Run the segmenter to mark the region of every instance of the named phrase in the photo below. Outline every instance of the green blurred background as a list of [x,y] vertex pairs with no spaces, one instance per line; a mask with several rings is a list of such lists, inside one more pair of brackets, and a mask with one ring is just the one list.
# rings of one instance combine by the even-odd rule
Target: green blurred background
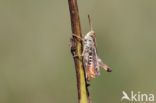
[[[71,28],[68,5],[68,0],[0,0],[0,103],[77,103],[77,95],[76,78],[74,64],[70,51],[69,45],[69,40],[71,36]],[[113,68],[113,73],[108,73],[101,69],[101,76],[95,79],[91,80],[89,90],[93,103],[120,103],[123,90],[129,93],[133,90],[134,92],[149,93],[156,94],[156,81],[154,80],[156,77],[156,6],[156,0],[78,0],[82,31],[84,36],[89,31],[89,27],[87,15],[90,14],[93,22],[93,26],[97,36],[97,44],[98,54],[105,63]]]

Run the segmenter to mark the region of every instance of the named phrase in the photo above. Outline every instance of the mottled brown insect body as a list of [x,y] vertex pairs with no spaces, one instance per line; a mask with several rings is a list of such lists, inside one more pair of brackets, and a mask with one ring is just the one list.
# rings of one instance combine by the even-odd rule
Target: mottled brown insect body
[[95,77],[100,75],[100,71],[99,67],[101,67],[107,71],[110,72],[112,71],[112,69],[102,62],[102,60],[98,57],[97,53],[96,44],[96,35],[92,28],[92,23],[91,25],[90,17],[88,16],[91,29],[91,31],[87,33],[83,39],[81,39],[82,38],[75,36],[83,41],[83,52],[82,54],[83,58],[83,62],[85,70],[86,78],[89,82],[90,78],[95,78]]
[[92,23],[91,25],[90,17],[88,16],[91,29],[91,31],[86,34],[83,40],[84,47],[83,50],[83,54],[82,52],[84,67],[85,67],[86,77],[89,82],[90,78],[95,78],[95,77],[100,75],[100,71],[99,68],[100,66],[109,72],[113,71],[110,69],[112,68],[110,68],[102,62],[102,60],[98,57],[97,53],[96,44],[96,37],[95,33],[92,28]]

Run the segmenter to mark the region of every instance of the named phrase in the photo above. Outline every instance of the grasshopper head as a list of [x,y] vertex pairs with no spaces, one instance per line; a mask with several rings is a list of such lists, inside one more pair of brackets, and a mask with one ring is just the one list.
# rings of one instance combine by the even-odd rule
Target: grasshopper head
[[84,38],[85,43],[88,43],[89,44],[94,42],[95,38],[95,32],[93,31],[89,31],[91,32],[88,32]]

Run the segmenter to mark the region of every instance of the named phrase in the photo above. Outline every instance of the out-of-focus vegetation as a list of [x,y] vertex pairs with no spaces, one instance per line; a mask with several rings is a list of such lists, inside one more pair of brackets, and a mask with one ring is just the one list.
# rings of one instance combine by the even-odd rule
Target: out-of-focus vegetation
[[[61,1],[57,0],[1,0],[0,3],[0,103],[77,103],[77,98],[76,75],[73,60],[70,53],[69,43],[69,39],[71,36],[71,29],[68,6],[68,1],[66,0]],[[78,0],[81,24],[83,34],[87,33],[89,30],[87,15],[90,14],[93,22],[94,29],[96,33],[98,54],[106,64],[113,68],[113,73],[108,73],[101,69],[101,76],[95,79],[91,80],[89,88],[93,103],[120,103],[123,89],[129,93],[132,90],[136,92],[151,93],[156,94],[156,83],[154,79],[156,78],[156,28],[156,11],[155,0],[103,0],[99,1],[91,0]]]

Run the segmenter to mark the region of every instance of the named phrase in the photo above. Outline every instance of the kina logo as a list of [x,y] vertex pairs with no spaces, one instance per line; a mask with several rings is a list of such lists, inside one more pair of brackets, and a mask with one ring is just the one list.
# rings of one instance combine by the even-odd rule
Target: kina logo
[[134,101],[138,102],[136,101],[141,102],[153,102],[154,100],[154,94],[149,93],[149,94],[139,92],[135,93],[133,92],[135,91],[131,91],[130,94],[132,95],[128,95],[125,91],[122,91],[123,97],[122,95],[121,101],[127,100],[128,101]]

